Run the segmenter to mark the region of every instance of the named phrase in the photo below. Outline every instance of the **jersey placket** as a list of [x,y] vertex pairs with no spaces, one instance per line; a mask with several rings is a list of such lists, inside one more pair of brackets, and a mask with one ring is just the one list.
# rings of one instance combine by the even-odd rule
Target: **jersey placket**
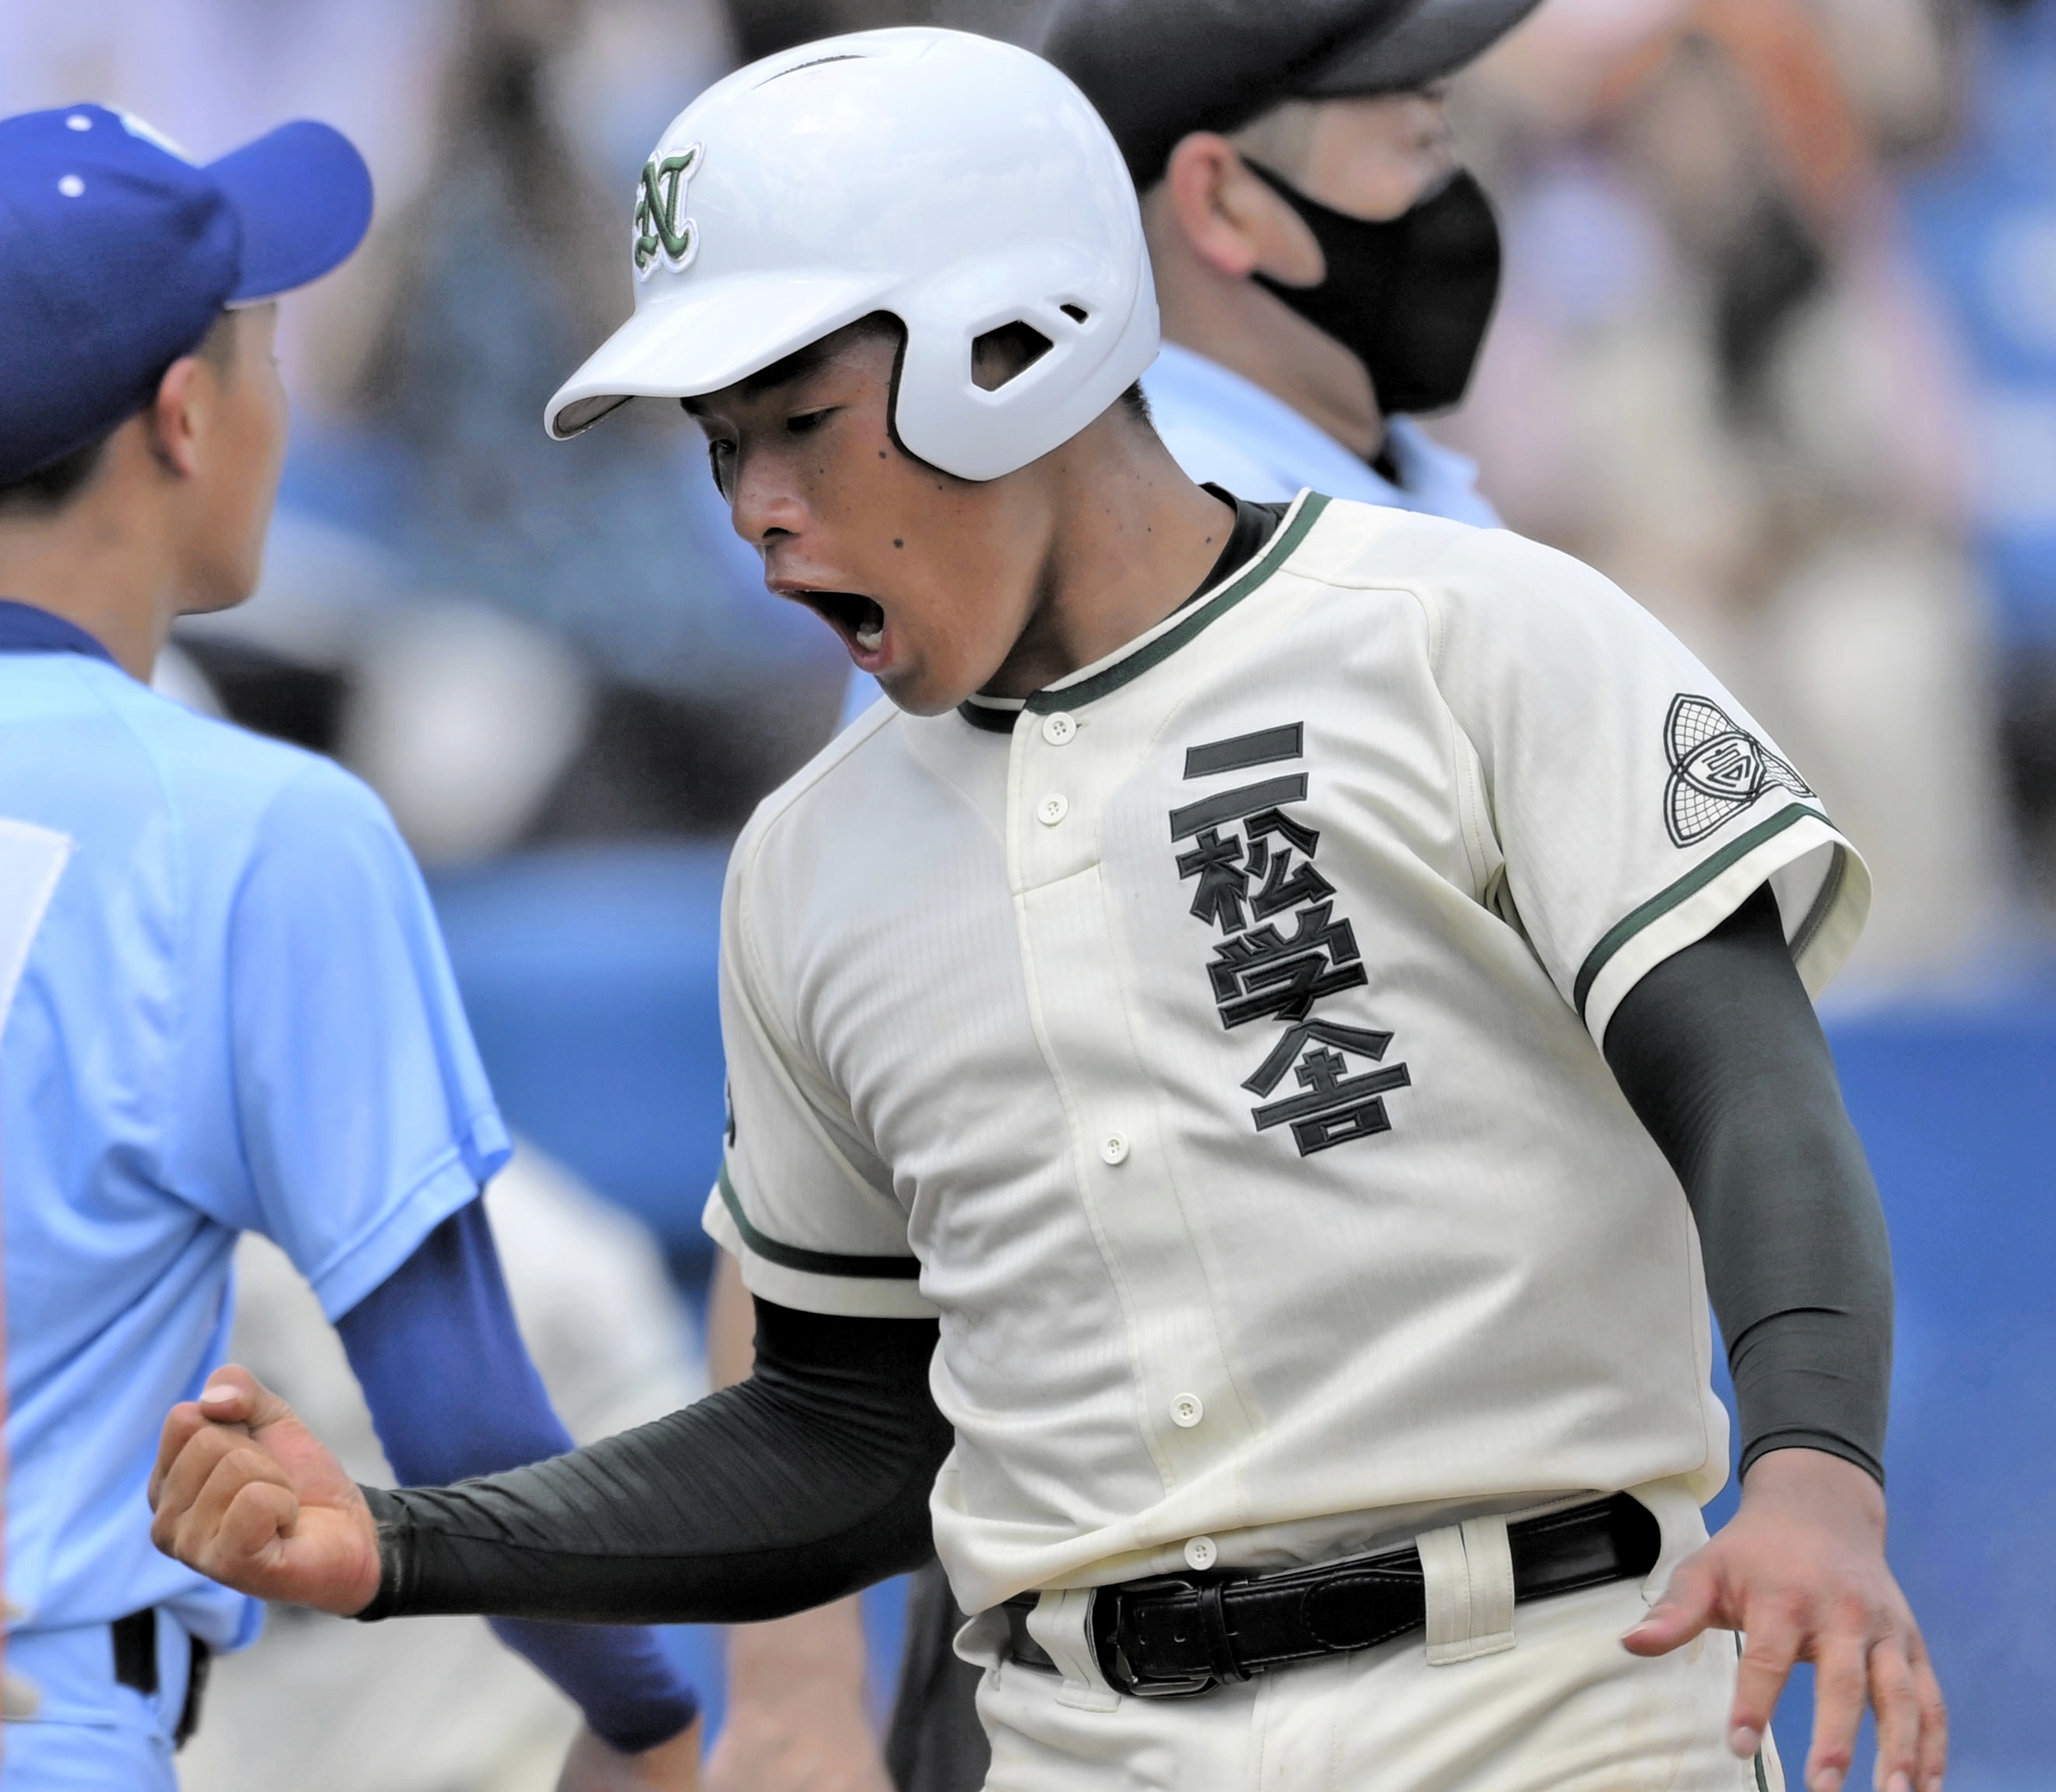
[[1228,1364],[1206,1255],[1163,1138],[1159,1095],[1131,1003],[1101,845],[1108,801],[1141,764],[1158,711],[1130,686],[1072,711],[1023,712],[1012,731],[1007,818],[1009,869],[1024,975],[1040,1047],[1067,1115],[1069,1156],[1080,1199],[1123,1305],[1140,1428],[1170,1494],[1222,1463],[1254,1430]]

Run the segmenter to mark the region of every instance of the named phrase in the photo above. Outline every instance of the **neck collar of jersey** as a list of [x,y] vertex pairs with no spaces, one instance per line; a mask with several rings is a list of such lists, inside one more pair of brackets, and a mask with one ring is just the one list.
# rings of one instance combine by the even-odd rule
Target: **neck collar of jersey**
[[0,653],[31,653],[71,652],[116,664],[113,655],[96,637],[73,622],[51,612],[15,600],[0,599]]
[[992,732],[1011,732],[1017,718],[1023,712],[1038,715],[1075,710],[1113,692],[1176,653],[1267,581],[1295,551],[1331,500],[1323,494],[1303,490],[1266,545],[1219,589],[1186,604],[1108,656],[1073,673],[1022,700],[975,696],[959,705],[958,714],[977,728]]

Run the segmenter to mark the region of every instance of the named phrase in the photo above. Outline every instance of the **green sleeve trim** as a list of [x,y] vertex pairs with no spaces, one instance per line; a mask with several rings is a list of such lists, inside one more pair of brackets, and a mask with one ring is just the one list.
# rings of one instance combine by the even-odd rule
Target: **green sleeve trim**
[[1080,683],[1042,690],[1026,699],[1025,708],[1036,714],[1070,711],[1116,690],[1172,655],[1268,580],[1297,548],[1331,501],[1326,495],[1308,491],[1289,522],[1275,536],[1243,575],[1176,626],[1107,669]]
[[1634,937],[1697,892],[1763,844],[1803,819],[1827,819],[1820,811],[1802,804],[1793,804],[1752,828],[1694,867],[1692,871],[1627,916],[1598,942],[1578,971],[1574,987],[1574,1004],[1580,1018],[1584,1018],[1590,989],[1608,961]]
[[864,1279],[917,1280],[921,1267],[914,1257],[848,1256],[814,1251],[784,1244],[762,1233],[748,1217],[733,1186],[724,1160],[718,1174],[717,1188],[728,1213],[748,1249],[762,1259],[786,1269],[819,1275]]

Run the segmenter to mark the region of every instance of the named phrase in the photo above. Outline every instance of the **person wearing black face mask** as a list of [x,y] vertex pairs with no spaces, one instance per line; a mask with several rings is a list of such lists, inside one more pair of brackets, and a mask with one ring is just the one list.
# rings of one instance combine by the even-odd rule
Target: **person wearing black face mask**
[[1527,16],[1535,0],[1323,0],[1285,7],[1218,0],[1060,0],[1042,47],[1108,118],[1141,193],[1166,338],[1164,357],[1145,381],[1160,432],[1189,472],[1259,501],[1288,497],[1304,486],[1488,525],[1496,521],[1467,461],[1436,445],[1411,420],[1460,404],[1480,352],[1498,292],[1501,245],[1490,200],[1459,158],[1447,118],[1448,78]]

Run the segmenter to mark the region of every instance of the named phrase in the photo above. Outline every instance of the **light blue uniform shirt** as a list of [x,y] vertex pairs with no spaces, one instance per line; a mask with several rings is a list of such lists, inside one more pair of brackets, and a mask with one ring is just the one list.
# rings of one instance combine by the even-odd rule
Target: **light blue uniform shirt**
[[1401,416],[1388,421],[1388,450],[1401,481],[1392,482],[1291,405],[1241,375],[1187,348],[1167,341],[1142,382],[1158,433],[1190,477],[1218,484],[1249,502],[1287,502],[1306,487],[1333,497],[1418,511],[1485,527],[1499,527],[1498,516],[1476,489],[1477,465],[1466,458],[1434,442],[1412,420]]
[[[1399,416],[1388,421],[1388,448],[1402,482],[1396,486],[1292,406],[1244,377],[1187,348],[1166,341],[1142,382],[1158,434],[1185,472],[1196,481],[1216,484],[1249,502],[1288,502],[1307,487],[1333,497],[1423,512],[1485,527],[1499,527],[1500,519],[1476,488],[1476,463],[1434,441],[1412,420]],[[852,675],[839,725],[846,726],[879,698],[879,686],[869,675]]]
[[[4,1194],[8,1468],[6,1587],[32,1633],[103,1624],[144,1606],[168,1607],[188,1630],[219,1648],[251,1639],[260,1608],[165,1558],[150,1545],[145,1489],[166,1409],[197,1394],[223,1354],[231,1307],[231,1253],[241,1230],[273,1238],[306,1275],[332,1320],[380,1284],[507,1159],[508,1144],[463,1014],[424,887],[385,809],[364,785],[325,760],[198,716],[155,694],[107,661],[77,652],[0,652],[0,816],[69,843],[0,1032],[0,1194]],[[46,1718],[95,1720],[64,1686],[45,1685]]]

